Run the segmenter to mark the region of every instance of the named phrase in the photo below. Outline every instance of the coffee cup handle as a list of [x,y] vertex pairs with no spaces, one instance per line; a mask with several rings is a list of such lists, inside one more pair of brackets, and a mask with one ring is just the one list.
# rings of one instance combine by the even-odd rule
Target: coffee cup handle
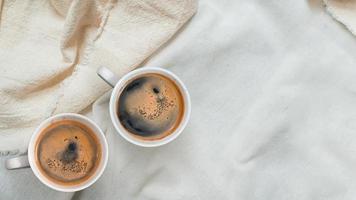
[[98,76],[100,77],[107,83],[112,87],[115,87],[116,84],[119,80],[119,78],[109,69],[105,67],[100,67],[97,71]]
[[29,160],[28,161],[28,157],[27,155],[24,155],[16,157],[8,159],[7,159],[5,163],[5,167],[10,170],[14,169],[25,168],[30,167]]

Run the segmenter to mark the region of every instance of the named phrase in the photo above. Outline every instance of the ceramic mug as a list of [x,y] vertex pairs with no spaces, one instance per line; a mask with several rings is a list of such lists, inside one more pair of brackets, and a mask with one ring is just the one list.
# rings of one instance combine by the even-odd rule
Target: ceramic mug
[[[124,138],[128,141],[136,145],[144,147],[155,147],[163,145],[168,143],[176,139],[180,135],[187,124],[188,123],[191,111],[191,103],[189,94],[187,89],[183,83],[176,75],[169,71],[161,68],[151,67],[146,67],[134,70],[124,75],[120,80],[112,71],[105,67],[100,67],[96,73],[107,83],[114,88],[112,92],[109,105],[109,109],[111,120],[117,132]],[[120,122],[117,114],[119,97],[129,82],[130,82],[136,78],[146,74],[153,74],[151,73],[161,75],[173,81],[181,92],[183,99],[184,107],[183,116],[177,128],[170,134],[160,139],[154,140],[143,140],[133,136],[124,127]]]
[[[108,145],[105,137],[103,133],[99,127],[92,121],[88,118],[82,115],[71,113],[63,113],[51,117],[43,121],[34,132],[31,138],[29,143],[27,155],[20,156],[8,159],[5,164],[7,169],[16,169],[30,167],[35,175],[42,183],[51,188],[58,191],[67,192],[73,192],[78,191],[84,189],[88,187],[98,180],[104,171],[106,167],[108,159]],[[62,121],[63,120],[72,120],[77,121],[85,125],[92,130],[92,131],[97,137],[102,150],[101,153],[101,159],[99,164],[95,172],[86,180],[78,184],[72,185],[65,185],[53,182],[44,175],[39,168],[38,164],[36,164],[35,157],[35,146],[43,130],[52,124],[58,121]]]

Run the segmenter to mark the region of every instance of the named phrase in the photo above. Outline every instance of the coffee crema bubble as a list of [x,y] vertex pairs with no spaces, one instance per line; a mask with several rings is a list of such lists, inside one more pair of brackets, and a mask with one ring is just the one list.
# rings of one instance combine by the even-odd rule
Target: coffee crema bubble
[[89,179],[98,167],[101,157],[101,147],[97,137],[89,127],[79,122],[72,120],[62,120],[51,124],[40,133],[40,136],[36,145],[36,162],[39,167],[41,173],[53,182],[63,185],[70,185],[79,184]]
[[153,140],[160,139],[172,133],[179,125],[182,119],[184,107],[183,98],[180,90],[174,82],[163,75],[151,73],[153,74],[146,74],[138,77],[130,81],[123,90],[118,100],[118,107],[117,114],[120,122],[126,130],[134,136],[144,140]]

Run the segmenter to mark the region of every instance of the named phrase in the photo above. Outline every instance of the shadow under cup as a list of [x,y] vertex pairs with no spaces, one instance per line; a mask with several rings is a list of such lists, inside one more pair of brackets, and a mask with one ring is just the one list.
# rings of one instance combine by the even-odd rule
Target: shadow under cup
[[84,189],[92,184],[100,177],[104,170],[108,159],[108,149],[105,137],[98,126],[88,118],[77,114],[67,113],[54,116],[44,121],[37,129],[31,139],[28,156],[30,165],[35,175],[39,178],[41,182],[55,190],[67,192],[72,192]]
[[148,67],[135,70],[125,75],[116,85],[113,91],[110,102],[110,112],[111,118],[116,129],[122,136],[130,142],[140,146],[149,147],[159,146],[167,143],[173,140],[182,132],[188,121],[190,113],[190,100],[188,92],[184,85],[178,77],[169,71],[159,68]]

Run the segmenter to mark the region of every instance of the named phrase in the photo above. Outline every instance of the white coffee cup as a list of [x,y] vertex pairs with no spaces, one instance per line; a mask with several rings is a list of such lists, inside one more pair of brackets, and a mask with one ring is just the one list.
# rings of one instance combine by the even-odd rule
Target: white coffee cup
[[[42,183],[51,188],[58,191],[67,192],[73,192],[78,191],[84,189],[88,187],[98,180],[104,171],[106,167],[108,159],[108,145],[105,136],[101,130],[93,121],[86,117],[82,115],[71,113],[63,113],[51,117],[43,121],[34,132],[30,140],[27,155],[20,156],[8,159],[5,164],[7,169],[17,169],[21,168],[30,167],[35,175]],[[86,180],[81,183],[74,185],[63,185],[56,183],[52,181],[42,174],[40,170],[35,161],[35,146],[38,139],[42,131],[51,124],[58,121],[62,121],[63,120],[72,120],[77,121],[85,125],[92,130],[97,137],[102,148],[101,154],[101,159],[99,165],[94,173]]]
[[[188,91],[183,83],[176,75],[169,71],[161,68],[151,67],[146,67],[134,70],[130,72],[125,75],[120,79],[110,70],[104,67],[100,67],[97,72],[100,77],[111,86],[114,87],[111,96],[109,105],[109,109],[111,120],[115,128],[120,135],[128,141],[136,145],[144,147],[155,147],[163,145],[168,143],[174,140],[180,135],[187,124],[188,123],[191,111],[191,104],[190,97]],[[132,134],[128,132],[120,122],[117,113],[118,104],[119,98],[121,94],[129,82],[133,80],[137,77],[147,74],[152,74],[152,73],[161,75],[173,81],[177,86],[182,94],[184,106],[184,110],[182,119],[180,123],[176,129],[170,134],[160,139],[156,140],[143,140],[133,136]]]

